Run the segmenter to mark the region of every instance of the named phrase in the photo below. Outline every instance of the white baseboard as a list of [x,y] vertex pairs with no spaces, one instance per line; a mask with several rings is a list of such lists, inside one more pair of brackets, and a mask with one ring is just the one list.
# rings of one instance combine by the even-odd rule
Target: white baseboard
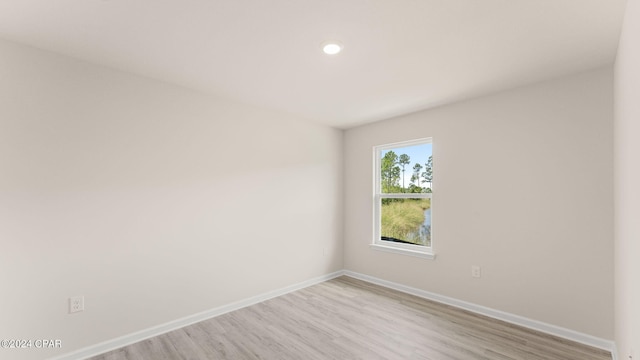
[[613,360],[618,359],[616,346],[614,342],[557,326],[482,306],[434,293],[351,271],[347,270],[343,270],[311,279],[289,286],[189,316],[87,347],[49,359],[53,360],[79,360],[98,355],[205,320],[252,305],[310,286],[344,275],[406,293],[466,310],[538,331],[563,338],[611,352]]
[[262,294],[219,307],[182,318],[120,337],[77,350],[76,351],[52,358],[49,360],[81,360],[129,345],[156,336],[205,320],[268,300],[291,292],[323,282],[344,275],[344,271],[339,271],[328,274],[307,280],[300,283],[289,286]]
[[471,303],[438,294],[400,284],[355,272],[347,270],[345,270],[344,275],[406,293],[430,300],[449,305],[483,315],[552,335],[611,352],[614,360],[616,360],[615,349],[615,342],[557,326],[538,321]]
[[612,360],[619,360],[618,353],[617,347],[615,343],[613,343],[613,347],[611,351],[612,356]]

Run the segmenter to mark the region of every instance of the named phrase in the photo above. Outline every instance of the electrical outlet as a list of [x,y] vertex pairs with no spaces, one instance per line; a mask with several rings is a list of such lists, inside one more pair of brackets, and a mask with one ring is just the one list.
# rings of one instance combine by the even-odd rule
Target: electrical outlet
[[480,278],[481,276],[481,270],[480,266],[474,265],[471,268],[471,276],[475,278]]
[[84,297],[82,296],[78,296],[74,297],[70,297],[69,300],[69,314],[84,311]]

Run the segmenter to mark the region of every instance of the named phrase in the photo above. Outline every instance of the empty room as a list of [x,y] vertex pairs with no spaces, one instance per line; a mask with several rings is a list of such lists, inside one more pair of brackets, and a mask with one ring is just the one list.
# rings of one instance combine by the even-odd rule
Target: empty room
[[640,0],[175,0],[0,0],[0,360],[378,359],[483,360],[640,360]]

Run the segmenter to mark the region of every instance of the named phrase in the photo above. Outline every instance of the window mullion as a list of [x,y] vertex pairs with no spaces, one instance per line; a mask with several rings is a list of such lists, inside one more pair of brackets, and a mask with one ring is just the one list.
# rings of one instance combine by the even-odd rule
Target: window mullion
[[[432,186],[431,179],[431,138],[384,145],[374,147],[374,179],[373,189],[374,241],[372,246],[378,246],[377,250],[383,249],[394,249],[428,255],[424,257],[433,258],[431,232],[431,192],[408,192],[417,190],[424,191],[429,191]],[[428,164],[429,173],[423,174],[421,165]],[[421,153],[414,156],[417,147],[425,145],[427,150],[420,149]],[[407,172],[417,174],[417,183],[413,177],[408,180]],[[411,158],[418,162],[413,167],[405,168],[410,165]],[[419,223],[419,215],[423,218],[425,224]],[[399,168],[397,164],[403,165],[401,176]],[[428,187],[423,186],[424,181],[428,181]],[[426,154],[426,159],[420,154]],[[422,180],[423,175],[428,180]],[[418,213],[424,211],[424,216]],[[395,191],[388,193],[382,191]],[[396,199],[387,201],[383,199]],[[393,152],[398,151],[398,156]],[[392,166],[395,172],[391,172]]]

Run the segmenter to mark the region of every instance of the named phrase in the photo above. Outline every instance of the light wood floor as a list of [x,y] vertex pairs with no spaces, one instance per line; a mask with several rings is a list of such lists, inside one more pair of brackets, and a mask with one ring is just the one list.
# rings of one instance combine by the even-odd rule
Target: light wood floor
[[319,284],[119,349],[93,358],[91,360],[130,360],[147,359],[151,360],[234,359],[298,359],[302,360],[329,359],[400,359],[463,360],[471,359],[512,360],[598,360],[611,359],[611,355],[607,352],[451,307],[347,277],[342,277]]

